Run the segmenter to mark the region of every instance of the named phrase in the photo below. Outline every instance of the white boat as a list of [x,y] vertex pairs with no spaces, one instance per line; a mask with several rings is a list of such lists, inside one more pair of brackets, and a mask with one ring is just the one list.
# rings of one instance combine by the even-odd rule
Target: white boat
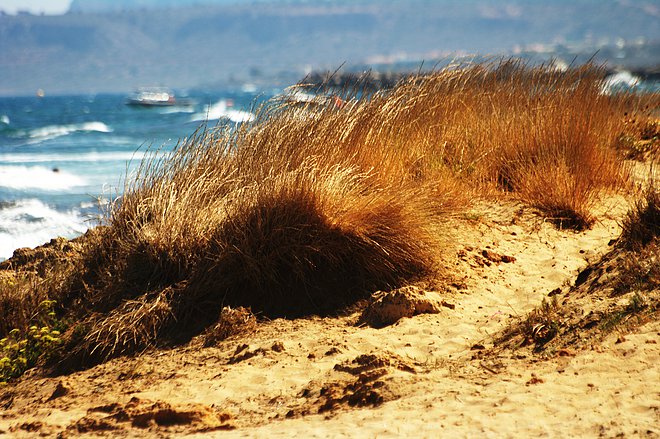
[[292,86],[285,89],[283,93],[275,98],[287,105],[310,108],[317,107],[326,107],[338,109],[342,108],[346,103],[338,95],[332,94],[317,94],[306,91],[305,88],[298,86]]
[[193,104],[189,99],[177,99],[173,93],[170,90],[162,88],[152,88],[143,88],[139,89],[132,95],[128,97],[126,104],[128,105],[149,107],[156,106],[187,106]]

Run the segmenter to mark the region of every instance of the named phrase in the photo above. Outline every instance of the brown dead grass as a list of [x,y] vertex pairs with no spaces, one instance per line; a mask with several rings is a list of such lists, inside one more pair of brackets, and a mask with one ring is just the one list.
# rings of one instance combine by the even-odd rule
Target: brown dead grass
[[624,125],[616,143],[617,148],[629,159],[639,161],[657,161],[660,157],[660,93],[631,96],[621,99],[624,110]]
[[653,184],[652,182],[643,195],[637,200],[624,219],[621,225],[623,230],[621,240],[624,245],[630,248],[637,249],[645,246],[660,236],[660,189]]

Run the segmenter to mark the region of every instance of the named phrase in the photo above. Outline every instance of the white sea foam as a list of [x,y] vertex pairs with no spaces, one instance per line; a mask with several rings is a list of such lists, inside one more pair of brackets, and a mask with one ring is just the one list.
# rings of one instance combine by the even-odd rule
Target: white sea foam
[[629,89],[638,86],[640,82],[640,78],[633,75],[629,72],[624,70],[613,74],[606,77],[602,87],[602,92],[605,94],[610,94],[614,91],[621,89]]
[[15,249],[22,247],[34,247],[42,244],[57,236],[71,238],[86,232],[88,225],[85,220],[77,210],[65,212],[58,211],[35,199],[27,199],[14,202],[0,204],[0,260],[11,257]]
[[93,121],[77,124],[55,125],[51,125],[34,129],[29,131],[28,136],[32,139],[41,141],[48,140],[67,135],[76,132],[98,132],[107,133],[112,132],[112,129],[104,123],[99,121]]
[[9,125],[10,124],[10,120],[8,116],[6,115],[1,115],[0,118],[0,123],[5,125]]
[[82,153],[22,153],[0,154],[0,163],[13,163],[22,164],[26,163],[63,162],[97,162],[120,161],[140,161],[146,153],[142,151],[132,152],[123,152],[119,151],[107,152],[101,152],[93,151]]
[[41,166],[0,166],[0,187],[23,190],[28,189],[38,189],[48,191],[59,191],[68,189],[86,184],[85,180],[78,176],[67,172],[51,169]]
[[199,121],[227,119],[235,123],[249,122],[255,119],[254,114],[246,111],[236,110],[232,108],[232,102],[225,99],[222,99],[214,104],[206,106],[205,110],[194,114],[190,120],[194,122]]

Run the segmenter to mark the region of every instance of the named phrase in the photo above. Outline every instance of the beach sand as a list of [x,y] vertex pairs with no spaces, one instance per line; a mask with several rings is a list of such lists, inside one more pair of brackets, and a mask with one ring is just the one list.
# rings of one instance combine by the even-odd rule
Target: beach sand
[[[598,221],[590,231],[560,230],[534,213],[532,209],[511,201],[482,203],[448,225],[456,232],[459,244],[447,249],[443,278],[415,289],[417,294],[428,298],[439,312],[418,314],[381,328],[359,325],[360,306],[346,316],[260,322],[256,329],[204,348],[198,338],[186,346],[150,351],[136,357],[118,358],[87,370],[60,377],[43,377],[38,370],[30,370],[18,381],[0,388],[0,436],[13,437],[532,437],[660,437],[660,322],[653,318],[605,331],[598,323],[584,323],[580,340],[563,340],[556,348],[534,353],[533,346],[498,342],[498,334],[555,295],[566,309],[574,309],[579,322],[611,305],[607,296],[587,296],[574,287],[579,272],[614,249],[611,241],[620,236],[619,222],[629,207],[624,198],[607,198],[597,213]],[[628,301],[628,296],[610,300]]]

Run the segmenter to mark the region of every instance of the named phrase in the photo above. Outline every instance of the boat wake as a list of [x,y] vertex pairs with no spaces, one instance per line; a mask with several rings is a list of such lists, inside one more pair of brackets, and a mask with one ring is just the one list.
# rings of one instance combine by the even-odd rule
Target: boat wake
[[233,104],[232,100],[223,99],[213,104],[207,105],[205,110],[194,114],[190,120],[192,122],[218,120],[223,119],[227,119],[235,123],[240,123],[254,121],[255,115],[249,112],[240,110],[236,110],[232,108]]

